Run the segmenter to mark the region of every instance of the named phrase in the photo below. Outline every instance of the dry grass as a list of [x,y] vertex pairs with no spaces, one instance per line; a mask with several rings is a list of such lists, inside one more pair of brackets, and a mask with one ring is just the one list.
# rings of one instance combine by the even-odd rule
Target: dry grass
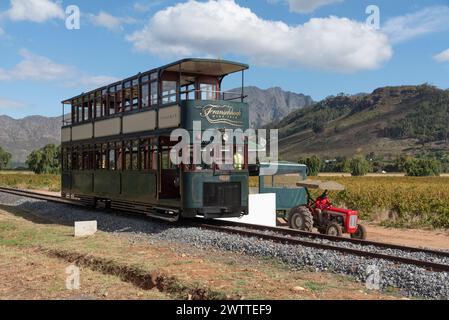
[[34,189],[52,191],[60,191],[60,175],[37,175],[25,173],[12,173],[10,172],[6,174],[0,174],[0,186],[6,187],[10,187],[22,189]]
[[[273,260],[262,260],[238,254],[211,250],[203,251],[187,245],[178,245],[161,242],[149,243],[147,239],[127,235],[115,235],[99,232],[93,237],[80,239],[73,239],[71,227],[48,224],[43,221],[37,223],[30,213],[16,211],[14,215],[0,209],[0,250],[12,252],[20,266],[36,257],[49,274],[59,274],[61,267],[68,265],[67,256],[74,256],[90,257],[82,260],[81,267],[92,276],[82,272],[81,279],[89,281],[83,285],[95,287],[95,282],[90,282],[94,277],[92,272],[100,273],[115,283],[127,278],[119,274],[115,276],[110,274],[114,270],[137,270],[142,274],[160,274],[175,280],[163,292],[174,298],[189,298],[185,295],[180,297],[180,293],[186,293],[185,288],[213,292],[215,297],[258,299],[394,299],[398,296],[386,295],[375,292],[368,291],[360,284],[345,276],[304,271],[292,271],[287,267]],[[13,292],[24,292],[28,285],[23,283],[22,276],[13,271],[11,263],[0,263],[0,275],[4,273],[10,284],[6,289],[5,297],[17,297]],[[53,286],[59,286],[52,296],[38,294],[46,286],[44,278],[36,277],[36,298],[57,298],[66,297],[66,293],[60,290],[62,278],[55,278]],[[138,287],[133,286],[128,297],[126,290],[110,298],[135,298],[135,292],[142,292]],[[99,293],[110,290],[106,285],[98,287]],[[91,266],[94,261],[102,261],[102,267]],[[44,252],[53,252],[50,256],[41,257]],[[160,299],[146,295],[142,297]],[[127,282],[128,287],[133,283]],[[55,252],[64,253],[55,255]]]

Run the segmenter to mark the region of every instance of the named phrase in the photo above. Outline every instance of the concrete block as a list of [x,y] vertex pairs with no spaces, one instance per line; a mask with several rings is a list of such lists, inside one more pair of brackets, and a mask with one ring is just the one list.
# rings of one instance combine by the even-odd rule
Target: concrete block
[[75,222],[75,237],[87,237],[93,235],[97,232],[97,221],[84,221],[82,222]]

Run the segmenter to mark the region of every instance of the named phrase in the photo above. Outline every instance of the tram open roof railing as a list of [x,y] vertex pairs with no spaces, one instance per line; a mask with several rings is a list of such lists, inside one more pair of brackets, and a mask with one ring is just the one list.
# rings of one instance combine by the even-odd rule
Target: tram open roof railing
[[84,92],[77,96],[62,101],[62,104],[71,104],[72,100],[76,99],[88,94],[92,94],[95,92],[103,90],[109,87],[118,85],[129,81],[136,78],[157,72],[161,75],[165,71],[176,72],[182,74],[188,74],[205,75],[217,77],[223,77],[238,72],[242,72],[250,68],[247,64],[245,64],[226,60],[214,59],[187,58],[168,64],[164,66],[140,73],[131,77],[112,83],[88,92]]

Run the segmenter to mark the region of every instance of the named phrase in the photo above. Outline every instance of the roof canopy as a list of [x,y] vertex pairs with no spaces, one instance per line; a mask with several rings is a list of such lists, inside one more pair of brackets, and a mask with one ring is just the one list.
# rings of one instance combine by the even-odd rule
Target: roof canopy
[[[236,62],[214,59],[209,59],[187,58],[189,59],[184,59],[143,73],[146,74],[159,71],[161,72],[166,71],[179,72],[189,74],[208,75],[210,76],[223,77],[229,74],[249,69],[249,65]],[[109,85],[114,85],[122,83],[140,75],[140,74],[111,84]],[[62,104],[70,104],[72,99],[80,97],[85,94],[83,93],[75,97],[63,101]],[[95,91],[104,89],[109,86],[105,86],[92,91],[86,93],[88,94]]]
[[218,76],[224,76],[230,74],[248,69],[249,65],[228,61],[223,60],[207,59],[184,59],[171,64],[161,68],[161,70],[168,71],[197,74],[203,75]]

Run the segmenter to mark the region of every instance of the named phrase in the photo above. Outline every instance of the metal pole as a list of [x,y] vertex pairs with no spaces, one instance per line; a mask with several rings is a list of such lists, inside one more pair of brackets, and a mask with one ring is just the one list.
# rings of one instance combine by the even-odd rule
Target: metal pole
[[244,102],[244,70],[242,70],[242,80],[241,95],[241,102]]

